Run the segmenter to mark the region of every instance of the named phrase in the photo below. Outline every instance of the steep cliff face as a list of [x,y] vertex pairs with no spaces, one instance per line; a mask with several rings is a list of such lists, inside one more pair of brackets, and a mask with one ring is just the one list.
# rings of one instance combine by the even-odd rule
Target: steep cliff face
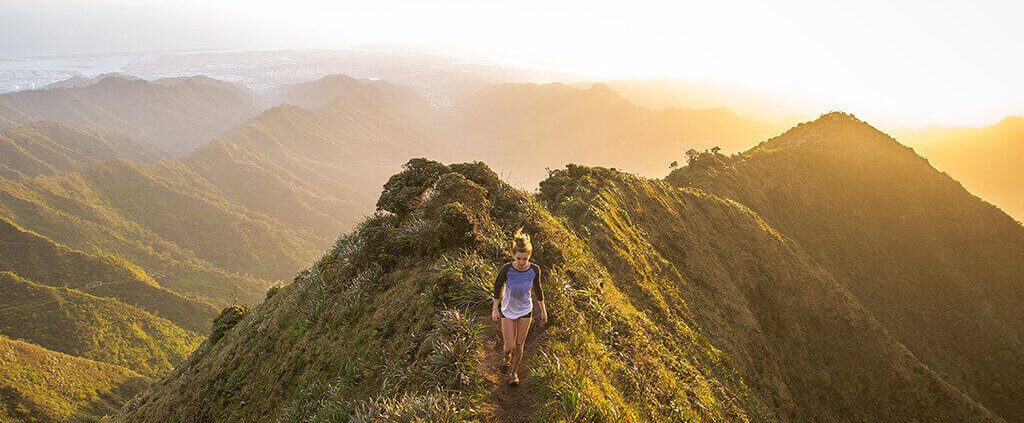
[[[217,318],[212,336],[181,366],[127,406],[117,418],[127,421],[300,421],[445,419],[528,420],[709,420],[746,421],[867,420],[881,421],[994,419],[987,411],[937,376],[884,330],[826,270],[821,268],[797,245],[743,205],[695,190],[682,190],[607,169],[572,166],[549,175],[538,198],[511,188],[482,163],[443,165],[415,158],[387,182],[377,204],[380,209],[289,285],[268,292],[266,301],[253,309],[231,308]],[[498,266],[508,260],[508,239],[521,226],[535,239],[533,260],[544,268],[544,288],[552,321],[532,328],[523,386],[507,389],[497,372],[498,330],[489,319],[490,285]]]
[[1024,390],[1024,307],[1024,228],[1000,210],[968,193],[958,182],[932,168],[927,161],[899,142],[850,115],[831,112],[812,122],[800,125],[735,157],[704,153],[666,179],[678,187],[694,187],[742,203],[764,218],[768,224],[795,240],[867,309],[882,326],[924,363],[953,385],[1004,418],[1018,422],[1024,415],[1024,404],[1018,394]]

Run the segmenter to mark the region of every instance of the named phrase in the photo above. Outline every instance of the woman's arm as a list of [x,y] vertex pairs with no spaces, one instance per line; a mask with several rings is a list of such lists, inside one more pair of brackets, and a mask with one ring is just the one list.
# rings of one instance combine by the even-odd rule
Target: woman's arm
[[492,320],[496,322],[500,320],[500,299],[493,299],[492,318]]
[[500,268],[494,282],[492,292],[493,305],[492,310],[492,320],[496,322],[500,320],[500,307],[502,291],[507,279],[508,263]]
[[540,321],[546,324],[548,320],[543,291],[541,287],[541,270],[539,265],[534,264],[535,268],[535,275],[532,288],[533,293],[539,303],[540,315]]

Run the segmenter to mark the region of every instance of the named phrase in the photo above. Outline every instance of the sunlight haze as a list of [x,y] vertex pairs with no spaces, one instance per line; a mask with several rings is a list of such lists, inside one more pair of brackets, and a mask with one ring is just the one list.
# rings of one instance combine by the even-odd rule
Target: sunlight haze
[[796,107],[789,112],[809,116],[837,108],[882,125],[988,125],[1008,115],[1024,113],[1024,56],[1017,54],[1024,30],[1016,21],[1023,13],[1018,2],[868,2],[826,4],[812,1],[756,2],[631,3],[541,2],[492,3],[463,1],[418,2],[402,1],[343,3],[324,1],[256,2],[248,1],[52,1],[44,3],[4,1],[0,22],[0,57],[175,49],[233,49],[237,50],[330,49],[366,44],[404,46],[518,66],[568,72],[595,79],[669,78],[758,90],[784,99]]

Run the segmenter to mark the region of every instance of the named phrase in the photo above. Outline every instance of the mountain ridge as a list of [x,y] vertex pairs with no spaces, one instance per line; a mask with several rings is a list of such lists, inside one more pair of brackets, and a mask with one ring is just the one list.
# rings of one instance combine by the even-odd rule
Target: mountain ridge
[[918,419],[1000,421],[985,408],[942,379],[889,334],[834,278],[796,245],[742,204],[696,190],[685,190],[608,169],[573,166],[551,172],[536,198],[511,187],[483,163],[444,164],[415,158],[386,183],[377,204],[379,209],[306,271],[254,309],[234,311],[224,335],[200,347],[185,364],[124,410],[117,420],[242,420],[256,416],[292,421],[496,418],[509,410],[488,395],[501,382],[487,366],[494,352],[484,348],[499,336],[489,319],[488,283],[498,265],[506,261],[507,239],[521,225],[534,239],[534,258],[545,270],[547,303],[552,322],[534,334],[540,353],[529,358],[522,392],[532,392],[533,418],[579,420],[658,419],[679,418],[743,421],[857,419],[902,421]]
[[1024,353],[1024,323],[1019,306],[1024,297],[1019,275],[1024,274],[1024,226],[994,206],[966,191],[961,184],[932,167],[929,162],[891,137],[849,115],[828,114],[733,157],[703,153],[665,179],[677,187],[694,187],[740,202],[758,213],[772,226],[796,240],[858,298],[888,329],[928,366],[1001,417],[1015,422],[1021,406],[1010,394],[1024,377],[1014,357]]

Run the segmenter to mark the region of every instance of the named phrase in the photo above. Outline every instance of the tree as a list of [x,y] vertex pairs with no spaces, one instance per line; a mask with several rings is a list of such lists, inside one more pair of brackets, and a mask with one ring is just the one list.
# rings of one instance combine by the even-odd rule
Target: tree
[[720,150],[721,150],[720,147],[716,146],[715,146],[711,148],[711,152],[716,155],[718,155]]
[[678,162],[676,161],[674,161],[669,164],[670,169],[674,169],[678,167]]
[[700,154],[697,150],[693,149],[689,149],[685,154],[687,156],[688,160],[687,164],[692,164],[693,162]]

